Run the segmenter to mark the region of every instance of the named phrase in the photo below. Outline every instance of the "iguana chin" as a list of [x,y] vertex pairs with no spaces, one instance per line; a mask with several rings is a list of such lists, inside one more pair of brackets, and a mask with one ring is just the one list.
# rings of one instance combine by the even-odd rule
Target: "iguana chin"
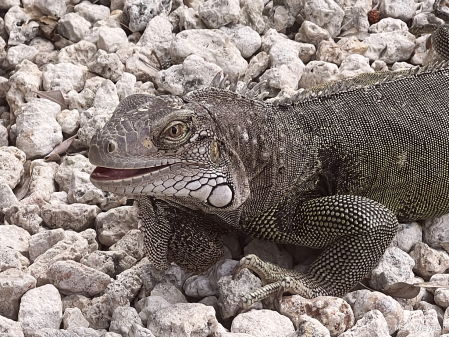
[[189,271],[202,272],[222,256],[221,237],[227,232],[241,231],[260,239],[325,249],[305,274],[290,270],[262,261],[253,255],[243,258],[237,270],[249,267],[260,276],[264,284],[263,288],[242,298],[243,308],[273,293],[286,290],[309,298],[322,295],[340,296],[346,293],[374,268],[396,233],[398,222],[430,218],[449,212],[449,70],[446,64],[429,68],[416,68],[407,74],[387,72],[361,76],[333,84],[317,95],[311,89],[300,97],[293,97],[293,102],[277,101],[271,103],[253,98],[258,94],[254,88],[243,95],[224,89],[211,87],[192,92],[183,97],[131,95],[121,102],[108,122],[92,139],[89,154],[90,163],[98,166],[91,176],[92,183],[99,188],[116,193],[133,196],[137,199],[144,224],[145,248],[150,261],[158,268],[166,269],[172,261]]

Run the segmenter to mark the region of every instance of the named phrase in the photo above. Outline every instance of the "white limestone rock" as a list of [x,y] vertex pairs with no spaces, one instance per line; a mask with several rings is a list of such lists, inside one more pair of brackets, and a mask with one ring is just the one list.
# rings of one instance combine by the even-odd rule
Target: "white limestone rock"
[[[36,279],[27,273],[15,268],[9,269],[0,273],[0,298],[9,300],[0,301],[0,318],[5,317],[10,319],[17,320],[19,310],[20,300],[23,294],[24,294],[29,290],[35,288],[36,284]],[[2,327],[1,322],[0,327]]]
[[305,67],[304,72],[299,82],[299,88],[307,88],[322,84],[339,79],[340,78],[338,66],[333,63],[321,61],[310,61]]
[[6,56],[6,61],[9,67],[10,66],[15,66],[22,62],[24,60],[26,60],[33,61],[35,57],[39,52],[37,48],[23,44],[19,44],[21,45],[14,46],[8,49]]
[[229,37],[231,42],[238,48],[243,58],[247,58],[251,57],[261,46],[261,38],[258,33],[248,26],[244,26],[240,24],[234,24],[220,27],[220,30],[224,31]]
[[136,324],[142,326],[141,320],[135,308],[127,306],[118,306],[114,311],[112,316],[111,323],[109,330],[111,332],[115,332],[123,336],[129,335],[132,325]]
[[268,68],[270,60],[268,54],[264,51],[262,51],[252,57],[245,72],[244,81],[247,82],[252,80],[260,75]]
[[350,329],[338,336],[340,337],[388,337],[390,336],[387,322],[379,310],[371,310],[363,315],[363,317]]
[[151,292],[151,296],[157,296],[162,298],[171,304],[182,303],[188,303],[187,299],[185,297],[182,292],[169,282],[163,282],[156,285]]
[[17,251],[12,248],[5,245],[0,244],[0,272],[2,272],[13,268],[21,270],[29,266],[30,263],[29,260]]
[[47,277],[50,283],[54,285],[61,293],[67,295],[74,294],[78,294],[90,297],[97,295],[105,290],[108,284],[112,281],[111,277],[104,273],[95,269],[86,266],[78,262],[68,260],[66,261],[58,261],[51,264],[48,269],[47,273]]
[[64,230],[60,228],[52,230],[49,230],[37,233],[31,236],[29,240],[29,253],[30,261],[33,262],[36,258],[44,253],[53,246],[57,243],[65,238]]
[[57,31],[60,34],[64,37],[73,42],[78,42],[82,40],[88,33],[91,27],[91,23],[85,19],[77,13],[68,13],[62,17],[59,21]]
[[399,61],[404,61],[409,59],[414,51],[416,38],[411,34],[401,30],[402,31],[397,31],[382,33],[378,33],[372,34],[364,40],[364,43],[368,44],[369,48],[363,56],[368,57],[371,61],[378,60],[382,60],[389,64]]
[[123,237],[126,233],[132,229],[137,229],[138,225],[138,211],[137,207],[131,206],[123,206],[121,207],[114,208],[106,212],[103,212],[98,215],[95,220],[95,227],[97,230],[99,242],[107,246],[111,246]]
[[328,40],[331,38],[328,31],[320,27],[316,24],[312,22],[305,20],[296,34],[294,40],[298,42],[309,43],[313,44],[316,48],[322,40]]
[[115,83],[124,71],[125,67],[121,62],[119,58],[116,54],[112,53],[108,53],[100,48],[96,54],[88,65],[88,69],[93,72],[100,75],[104,78],[109,79]]
[[80,119],[80,114],[77,109],[71,109],[73,110],[66,109],[64,110],[63,110],[57,115],[56,119],[60,126],[63,133],[68,136],[72,136],[75,134],[79,127]]
[[320,27],[327,30],[332,37],[338,36],[340,32],[342,22],[345,14],[343,10],[337,3],[332,0],[306,0],[304,3],[304,19],[312,22],[316,24]]
[[129,231],[113,245],[108,249],[111,251],[118,250],[122,250],[137,260],[141,260],[145,256],[144,239],[144,235],[142,231],[138,229],[133,229]]
[[59,63],[57,64],[49,64],[45,66],[42,73],[43,83],[44,90],[60,90],[64,94],[72,90],[81,91],[84,87],[85,82],[84,71],[82,67],[69,63]]
[[435,310],[431,309],[426,311],[418,310],[412,311],[404,310],[404,316],[402,321],[398,326],[399,330],[396,336],[399,337],[413,336],[426,337],[439,337],[440,335],[441,328],[439,324]]
[[[218,290],[219,296],[218,305],[220,310],[221,316],[225,319],[229,318],[235,315],[236,310],[241,299],[245,295],[256,290],[262,286],[261,280],[245,268],[233,281],[232,276],[222,276],[218,282]],[[262,305],[259,301],[250,307],[260,309]]]
[[178,33],[173,41],[170,51],[170,54],[174,62],[180,63],[190,55],[195,54],[201,57],[208,62],[214,63],[222,69],[225,73],[232,77],[236,76],[244,73],[248,65],[244,58],[241,56],[240,52],[230,41],[226,33],[219,30],[207,30],[202,29],[198,30],[189,30]]
[[398,302],[391,297],[379,292],[372,292],[368,290],[359,290],[347,294],[342,298],[350,305],[353,310],[355,319],[358,320],[362,318],[366,313],[372,310],[379,310],[384,317],[388,325],[389,333],[392,334],[397,330],[404,317],[404,310]]
[[449,242],[449,234],[447,229],[449,225],[449,215],[443,215],[443,216],[426,220],[424,221],[422,229],[423,241],[425,243],[431,247],[437,249],[441,248],[440,244],[444,242]]
[[382,19],[378,22],[374,24],[372,24],[369,28],[369,32],[372,33],[384,33],[396,31],[403,31],[407,32],[408,30],[407,24],[403,21],[402,20],[389,17],[385,17],[387,18]]
[[209,0],[199,5],[198,12],[201,19],[206,25],[208,28],[213,29],[219,28],[226,25],[230,23],[236,23],[239,18],[240,9],[239,0]]
[[56,115],[60,112],[61,108],[58,104],[45,99],[37,99],[24,105],[20,114],[17,118],[16,125],[16,135],[17,133],[16,143],[17,147],[25,153],[28,159],[32,159],[42,157],[51,152],[56,146],[62,142],[63,138],[61,127],[56,120]]
[[117,93],[120,101],[121,101],[128,96],[134,94],[134,88],[136,81],[136,76],[130,73],[126,72],[124,72],[119,78],[116,84]]
[[415,266],[413,270],[415,273],[422,277],[426,280],[429,280],[432,275],[444,273],[445,270],[449,268],[449,254],[444,251],[435,250],[424,243],[417,243],[412,250],[409,255],[415,260]]
[[266,27],[266,23],[262,14],[264,7],[264,0],[245,0],[240,2],[240,10],[239,19],[238,23],[243,25],[248,26],[261,35],[265,31]]
[[21,3],[20,0],[5,0],[1,3],[0,4],[0,10],[4,11],[8,11],[11,7],[18,6],[20,6]]
[[437,305],[445,309],[449,307],[449,289],[445,288],[437,288],[439,289],[435,289],[434,300]]
[[82,40],[69,46],[63,48],[59,51],[58,55],[58,59],[59,63],[71,63],[77,65],[81,65],[86,66],[92,60],[95,55],[97,51],[97,47],[94,43]]
[[379,0],[380,7],[379,5],[379,11],[383,17],[396,18],[406,22],[411,19],[415,12],[415,2],[412,0]]
[[98,32],[99,36],[97,44],[98,48],[103,50],[109,53],[115,53],[120,45],[127,44],[128,40],[126,34],[123,29],[119,28],[114,28],[106,26],[100,27]]
[[4,23],[6,32],[9,36],[8,40],[5,36],[5,41],[7,41],[9,46],[14,46],[29,42],[31,40],[36,37],[39,32],[39,25],[36,21],[31,21],[31,17],[27,14],[25,10],[17,5],[10,7],[4,17]]
[[[14,194],[11,188],[8,184],[4,179],[0,179],[0,221],[2,217],[2,212],[5,213],[14,205],[18,202],[17,198]],[[9,223],[12,224],[16,224],[14,223]]]
[[295,331],[293,324],[287,317],[282,315],[275,311],[264,309],[260,310],[253,310],[240,314],[234,318],[232,322],[231,331],[233,333],[248,333],[248,334],[260,337],[275,337],[288,336]]
[[174,305],[169,302],[162,297],[158,296],[152,296],[154,295],[143,298],[136,303],[136,308],[138,312],[142,322],[146,327],[149,319],[158,311],[164,308]]
[[420,224],[416,222],[410,222],[412,223],[399,224],[398,231],[392,243],[393,246],[397,247],[407,253],[411,251],[415,244],[422,242],[423,232],[422,234],[422,229]]
[[63,322],[63,326],[65,330],[70,330],[74,328],[80,327],[84,327],[88,328],[89,327],[89,323],[84,317],[80,309],[78,308],[67,308],[64,310],[63,319],[62,317]]
[[234,260],[222,259],[209,268],[206,272],[200,275],[194,275],[187,279],[183,286],[186,295],[194,297],[204,297],[209,296],[218,295],[218,281],[224,276],[230,275],[234,269],[238,262]]
[[147,25],[151,19],[160,16],[161,13],[169,14],[171,9],[172,4],[172,0],[125,0],[123,10],[124,20],[127,25],[132,32],[141,32],[147,29]]
[[220,67],[210,62],[207,62],[201,57],[194,54],[189,56],[179,65],[175,65],[165,70],[161,70],[155,79],[155,83],[159,86],[157,87],[167,91],[174,95],[184,95],[191,91],[203,88],[208,87],[216,74],[222,71]]
[[72,176],[72,172],[76,171],[88,173],[88,174],[92,173],[95,168],[89,161],[86,157],[80,154],[76,154],[72,156],[64,156],[62,161],[55,176],[55,179],[59,186],[59,190],[62,191],[68,192],[70,187]]
[[119,274],[124,271],[132,267],[137,261],[136,259],[129,255],[124,251],[120,250],[112,251],[101,251],[97,250],[83,257],[80,261],[80,263],[105,273],[111,277],[115,278]]
[[21,325],[19,322],[6,318],[7,317],[0,316],[0,327],[3,329],[1,330],[6,336],[13,337],[24,337],[23,330]]
[[110,9],[106,6],[95,4],[89,1],[82,1],[74,7],[74,12],[79,14],[82,17],[88,21],[93,25],[97,22],[102,20],[106,20],[110,13]]
[[192,8],[188,8],[188,7],[183,5],[179,7],[176,11],[178,15],[179,22],[178,23],[178,27],[180,31],[191,29],[205,29],[207,28],[203,21],[201,19],[198,13],[198,11]]
[[57,289],[52,285],[48,284],[37,288],[32,289],[25,293],[21,299],[20,307],[18,316],[18,320],[21,324],[25,334],[27,336],[40,329],[45,328],[51,328],[58,329],[62,320],[62,306],[61,297]]
[[207,336],[215,332],[218,327],[218,322],[215,316],[215,311],[212,307],[204,306],[203,304],[195,303],[178,303],[169,307],[161,309],[155,313],[152,320],[149,320],[147,328],[157,336],[176,337],[203,336]]
[[353,77],[359,74],[366,73],[374,73],[374,69],[371,68],[367,57],[357,54],[351,54],[344,59],[341,64],[339,68],[340,78],[349,77]]
[[21,150],[16,147],[11,146],[9,147],[0,147],[0,180],[3,180],[12,190],[19,183],[22,176],[24,172],[24,168],[23,166],[26,160],[26,154]]
[[9,79],[9,89],[6,95],[6,99],[11,110],[16,117],[21,112],[20,107],[27,102],[35,98],[33,91],[39,91],[42,81],[41,77],[42,73],[36,65],[25,59],[20,65],[16,66],[16,71]]

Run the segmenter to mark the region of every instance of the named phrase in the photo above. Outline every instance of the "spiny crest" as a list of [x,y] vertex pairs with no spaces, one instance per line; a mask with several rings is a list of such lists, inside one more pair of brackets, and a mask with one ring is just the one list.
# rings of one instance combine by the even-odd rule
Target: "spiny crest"
[[[267,99],[266,102],[270,103],[274,106],[289,106],[313,99],[325,98],[331,95],[354,90],[364,87],[369,87],[386,83],[397,80],[420,76],[434,73],[449,67],[449,61],[445,61],[422,67],[412,67],[407,70],[399,71],[388,71],[372,73],[364,73],[357,76],[323,84],[306,89],[302,88],[296,91],[292,94],[281,91],[280,96]],[[241,81],[238,75],[230,81],[227,75],[223,76],[220,71],[213,79],[210,86],[234,92],[250,99],[263,100],[269,95],[267,88],[267,81],[245,83]]]

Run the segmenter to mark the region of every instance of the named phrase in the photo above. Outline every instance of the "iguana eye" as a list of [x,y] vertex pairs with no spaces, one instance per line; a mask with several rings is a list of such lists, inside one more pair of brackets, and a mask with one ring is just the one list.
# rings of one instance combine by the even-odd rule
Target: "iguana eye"
[[171,126],[169,126],[165,132],[165,134],[171,138],[178,138],[182,136],[185,132],[186,127],[185,126],[183,123],[178,123]]

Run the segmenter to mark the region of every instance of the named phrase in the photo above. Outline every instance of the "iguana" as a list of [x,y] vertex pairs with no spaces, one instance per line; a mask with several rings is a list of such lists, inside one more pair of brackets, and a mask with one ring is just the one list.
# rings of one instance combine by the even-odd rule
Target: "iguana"
[[[250,254],[241,260],[236,272],[248,267],[262,278],[264,287],[243,297],[241,306],[245,308],[271,294],[286,291],[310,298],[322,295],[342,296],[374,268],[395,235],[399,221],[425,219],[449,213],[449,68],[447,64],[432,67],[411,69],[407,74],[390,72],[366,74],[326,86],[322,91],[308,90],[291,98],[269,102],[262,100],[266,93],[260,91],[261,84],[247,91],[234,85],[229,90],[223,88],[223,80],[217,86],[193,91],[183,97],[135,95],[128,96],[119,104],[110,120],[92,139],[89,154],[90,163],[98,166],[91,175],[91,182],[99,188],[116,193],[134,196],[138,203],[144,226],[146,252],[151,262],[159,269],[167,269],[172,261],[189,271],[202,272],[223,256],[221,237],[226,233],[240,231],[265,240],[325,249],[305,273],[284,269]],[[438,40],[437,44],[447,46],[447,42]]]

